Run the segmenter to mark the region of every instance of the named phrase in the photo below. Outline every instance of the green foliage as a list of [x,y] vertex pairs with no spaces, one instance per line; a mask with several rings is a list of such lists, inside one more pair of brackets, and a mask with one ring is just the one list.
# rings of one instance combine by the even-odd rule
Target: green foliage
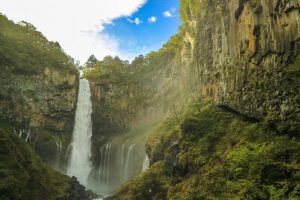
[[[204,7],[206,0],[184,0],[180,0],[180,16],[181,20],[183,23],[187,23],[193,17],[195,17],[199,15],[200,9],[204,10]],[[200,1],[200,3],[198,2]]]
[[119,195],[119,197],[114,197],[111,199],[118,200],[126,200],[139,199],[148,200],[152,199],[155,200],[159,200],[164,199],[167,193],[168,188],[171,186],[171,181],[170,177],[164,175],[166,170],[162,162],[157,162],[148,170],[143,174],[140,175],[134,179],[130,182],[120,187],[117,191]]
[[26,143],[16,135],[13,132],[9,126],[2,122],[0,124],[0,199],[28,200],[43,199],[66,199],[68,195],[67,191],[70,186],[70,178],[59,173],[51,169],[47,166],[37,157]]
[[[142,177],[128,183],[115,193],[112,199],[117,199],[123,195],[130,199],[137,199],[131,188],[143,194],[150,186],[145,187],[144,182],[152,177],[162,177],[158,180],[169,180],[162,192],[152,193],[163,199],[178,199],[182,200],[205,199],[299,199],[300,163],[300,140],[286,135],[276,135],[263,123],[255,123],[246,121],[240,116],[225,111],[211,104],[199,104],[189,106],[186,112],[180,116],[181,121],[178,125],[177,118],[168,118],[149,135],[147,146],[153,166],[148,170],[155,174],[144,173]],[[179,152],[173,154],[175,141],[179,141]],[[152,171],[158,163],[165,170]],[[146,194],[138,199],[155,199]],[[173,159],[172,165],[170,165],[169,159]],[[154,184],[161,184],[157,180]]]
[[285,78],[286,78],[288,82],[286,83],[291,84],[291,82],[295,82],[292,84],[299,84],[300,80],[300,56],[297,56],[294,61],[287,66],[285,70]]
[[279,189],[275,187],[272,185],[268,186],[267,187],[268,193],[270,194],[269,198],[273,200],[282,200],[287,198],[286,195],[287,191],[288,193],[288,189],[289,188],[285,187]]
[[128,62],[129,61],[124,61],[122,60],[118,57],[106,56],[102,61],[98,61],[92,54],[89,59],[87,61],[83,70],[83,77],[87,78],[88,79],[96,81],[97,79],[101,78],[106,75],[113,76],[114,76],[115,81],[119,77],[121,73],[124,73],[125,68]]
[[88,68],[94,68],[97,64],[98,61],[94,55],[91,55],[88,59],[86,63],[85,62],[85,67]]
[[74,60],[70,57],[64,53],[60,46],[57,42],[50,42],[39,32],[38,32],[34,26],[28,23],[23,21],[18,24],[12,23],[14,22],[8,20],[5,16],[0,14],[0,68],[7,68],[14,71],[18,73],[27,74],[31,74],[40,73],[45,67],[58,68],[68,70],[74,70]]
[[298,56],[291,64],[287,66],[287,72],[294,73],[299,73],[300,71],[300,56]]

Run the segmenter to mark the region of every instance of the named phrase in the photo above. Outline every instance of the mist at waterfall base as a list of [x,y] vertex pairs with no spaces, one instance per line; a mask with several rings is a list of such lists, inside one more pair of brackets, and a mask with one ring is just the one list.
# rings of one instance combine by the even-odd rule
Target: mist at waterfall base
[[144,151],[143,146],[144,145],[131,143],[127,140],[123,141],[119,138],[110,139],[99,147],[100,154],[99,163],[92,164],[91,157],[92,120],[91,117],[92,111],[91,94],[89,82],[83,78],[80,82],[75,122],[72,141],[70,150],[71,152],[67,173],[68,175],[77,177],[78,181],[89,189],[90,189],[105,196],[110,194],[117,187],[137,174],[147,169],[149,165],[149,160]]

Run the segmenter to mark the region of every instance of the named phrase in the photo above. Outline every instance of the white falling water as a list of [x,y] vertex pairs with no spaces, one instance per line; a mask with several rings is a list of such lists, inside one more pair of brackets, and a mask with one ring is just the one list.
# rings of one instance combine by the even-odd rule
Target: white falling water
[[85,79],[81,79],[80,83],[77,106],[76,114],[75,119],[75,124],[73,134],[72,145],[72,149],[71,156],[67,172],[68,175],[77,177],[81,184],[87,185],[88,181],[88,177],[91,170],[91,164],[90,160],[91,150],[92,123],[91,119],[92,107],[90,96],[91,96],[89,82]]
[[124,174],[125,180],[129,178],[129,165],[131,153],[135,145],[136,144],[131,144],[133,145],[130,145],[127,155],[126,159],[125,166]]
[[[77,106],[72,142],[69,146],[67,152],[71,152],[70,160],[67,172],[68,175],[77,177],[80,183],[95,191],[105,195],[109,194],[118,186],[130,178],[135,174],[148,166],[149,162],[146,156],[143,167],[143,158],[144,154],[141,155],[140,162],[136,162],[138,150],[136,150],[138,145],[133,144],[128,141],[121,143],[116,138],[107,142],[98,149],[101,157],[99,161],[98,169],[93,169],[91,161],[90,162],[91,150],[92,122],[91,120],[92,106],[90,98],[91,96],[89,82],[83,78],[80,83]],[[60,146],[60,141],[57,141],[57,145]]]
[[149,169],[149,163],[150,163],[149,158],[146,153],[145,159],[143,163],[143,166],[142,171],[147,171],[145,170]]
[[100,159],[98,169],[92,171],[97,173],[92,177],[97,177],[94,182],[94,190],[102,194],[109,195],[112,191],[123,183],[131,178],[139,172],[143,171],[142,170],[144,154],[138,150],[138,144],[131,144],[128,140],[123,143],[117,138],[108,141],[99,148]]

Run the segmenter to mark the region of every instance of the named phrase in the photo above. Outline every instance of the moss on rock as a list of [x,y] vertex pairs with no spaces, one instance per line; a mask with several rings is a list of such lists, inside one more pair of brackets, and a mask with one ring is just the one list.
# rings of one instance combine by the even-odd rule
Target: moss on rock
[[[49,200],[74,200],[74,198],[70,198],[76,194],[79,200],[90,200],[92,194],[87,193],[84,187],[80,185],[77,181],[54,170],[41,161],[39,157],[35,154],[27,143],[13,132],[12,128],[7,124],[3,122],[0,122],[0,200],[38,200],[42,199]],[[76,185],[79,187],[72,187]]]
[[[300,163],[300,140],[286,135],[278,135],[264,126],[262,122],[254,122],[245,120],[242,116],[226,111],[212,104],[195,104],[189,108],[187,112],[181,116],[181,124],[174,123],[174,119],[168,119],[164,122],[149,136],[148,145],[148,153],[152,165],[149,170],[121,187],[110,199],[158,199],[176,199],[181,200],[208,199],[299,199]],[[174,152],[174,144],[178,140],[179,150],[176,155],[172,155],[176,162],[171,164],[165,158]],[[188,129],[182,128],[189,122]]]

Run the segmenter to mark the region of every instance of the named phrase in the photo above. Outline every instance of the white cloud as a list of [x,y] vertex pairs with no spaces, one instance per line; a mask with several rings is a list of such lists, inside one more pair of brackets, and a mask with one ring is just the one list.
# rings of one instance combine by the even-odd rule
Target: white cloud
[[163,11],[163,16],[166,17],[174,17],[175,16],[175,12],[176,10],[177,9],[173,8],[169,10],[168,10],[164,12]]
[[148,17],[148,22],[151,23],[155,23],[157,21],[157,17],[153,16],[149,18]]
[[126,16],[130,16],[140,8],[147,0],[42,0],[1,0],[0,7],[0,11],[8,17],[16,22],[23,20],[33,24],[40,31],[51,41],[58,41],[67,53],[84,63],[88,57],[93,54],[99,59],[109,54],[112,55],[120,55],[122,58],[127,56],[118,50],[118,43],[112,38],[110,36],[103,33],[104,27],[107,24],[111,24],[113,19]]
[[133,20],[129,18],[127,20],[130,22],[128,23],[133,23],[137,25],[141,24],[143,22],[138,18],[136,18]]

